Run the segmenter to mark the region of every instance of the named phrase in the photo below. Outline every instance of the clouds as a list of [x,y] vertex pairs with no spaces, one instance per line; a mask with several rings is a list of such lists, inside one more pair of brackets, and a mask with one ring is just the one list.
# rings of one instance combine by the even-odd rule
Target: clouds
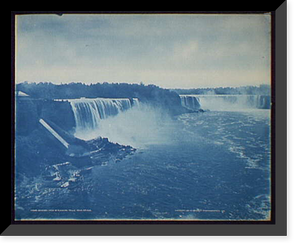
[[174,56],[174,60],[186,60],[184,61],[190,60],[194,60],[196,55],[200,53],[199,48],[199,42],[196,40],[190,40],[183,43],[178,43],[174,45],[173,56]]
[[195,15],[65,15],[61,16],[51,15],[27,15],[18,17],[17,54],[17,81],[51,81],[55,83],[75,81],[81,81],[86,83],[107,81],[108,82],[125,82],[134,83],[142,81],[149,84],[153,83],[165,87],[180,87],[181,85],[193,87],[210,86],[257,84],[270,83],[270,15]]

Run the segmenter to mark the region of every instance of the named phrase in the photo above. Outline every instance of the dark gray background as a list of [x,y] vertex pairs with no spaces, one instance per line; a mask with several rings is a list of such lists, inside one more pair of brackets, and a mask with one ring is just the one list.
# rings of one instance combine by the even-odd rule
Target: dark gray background
[[275,76],[276,83],[275,88],[276,96],[276,122],[275,126],[276,132],[276,166],[276,195],[275,202],[276,211],[275,224],[177,224],[113,224],[91,224],[77,225],[63,224],[59,225],[55,224],[11,224],[0,236],[150,236],[245,236],[287,236],[287,3],[285,0],[275,11],[275,33],[276,37],[275,66],[276,71]]

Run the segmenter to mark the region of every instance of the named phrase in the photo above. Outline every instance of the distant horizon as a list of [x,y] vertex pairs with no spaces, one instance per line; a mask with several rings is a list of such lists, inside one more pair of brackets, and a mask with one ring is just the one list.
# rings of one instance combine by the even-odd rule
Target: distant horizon
[[132,84],[142,82],[147,85],[154,84],[166,89],[175,88],[224,87],[236,87],[250,85],[270,84],[271,74],[271,20],[270,13],[264,14],[134,14],[65,14],[61,16],[51,14],[29,15],[21,15],[16,17],[16,82],[50,82],[57,84],[64,82],[84,82],[88,84],[100,82],[132,82]]
[[37,83],[35,84],[42,83],[50,83],[56,85],[66,84],[79,83],[87,85],[96,84],[101,84],[105,83],[112,84],[123,84],[121,83],[130,84],[141,84],[141,83],[146,86],[149,85],[154,85],[162,88],[169,89],[177,89],[175,88],[181,89],[185,89],[204,88],[219,88],[224,87],[222,88],[230,87],[234,88],[239,87],[258,87],[262,85],[266,85],[269,86],[272,84],[268,83],[262,83],[252,84],[244,85],[246,84],[237,85],[233,85],[227,84],[229,85],[224,84],[212,86],[206,85],[185,87],[184,85],[171,87],[164,87],[155,83],[145,83],[144,81],[138,82],[124,82],[126,81],[114,82],[105,81],[99,82],[100,81],[90,82],[75,81],[65,82],[61,82],[43,81],[31,81],[26,80],[19,82],[15,82],[15,84],[28,83],[28,84]]
[[30,84],[49,83],[55,85],[59,85],[64,84],[62,85],[75,84],[82,84],[86,85],[99,84],[106,84],[104,83],[111,84],[121,84],[138,85],[142,84],[146,86],[154,85],[161,88],[166,89],[180,89],[185,90],[200,89],[204,89],[211,88],[209,89],[222,88],[240,88],[255,87],[266,86],[270,87],[270,84],[260,83],[262,84],[256,85],[252,85],[232,86],[216,86],[212,87],[206,86],[192,87],[188,88],[182,87],[174,87],[168,88],[162,87],[156,84],[146,84],[143,82],[136,83],[124,82],[106,82],[108,81],[92,83],[78,82],[66,82],[56,83],[48,81],[44,81],[34,82],[22,81],[24,82],[20,82],[16,83],[16,85],[25,83]]

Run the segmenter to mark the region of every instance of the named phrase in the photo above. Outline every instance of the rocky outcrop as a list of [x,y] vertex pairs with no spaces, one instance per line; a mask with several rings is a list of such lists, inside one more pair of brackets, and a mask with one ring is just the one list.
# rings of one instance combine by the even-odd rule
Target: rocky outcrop
[[[65,101],[58,101],[27,98],[16,98],[16,114],[15,159],[16,170],[17,174],[23,174],[29,176],[36,176],[44,172],[45,168],[52,165],[68,162],[74,166],[79,168],[90,167],[94,165],[100,165],[110,160],[115,160],[117,161],[134,152],[134,149],[129,146],[124,146],[109,142],[107,138],[99,138],[88,141],[81,140],[73,136],[75,125],[74,116],[69,102]],[[42,124],[43,122],[50,126],[57,134],[65,140],[68,146],[65,146]]]
[[35,176],[41,174],[45,169],[48,166],[57,164],[67,162],[78,168],[84,168],[102,164],[112,160],[117,162],[130,154],[134,153],[135,149],[129,146],[125,146],[109,142],[107,138],[99,138],[88,141],[81,140],[58,128],[58,126],[51,123],[55,130],[69,143],[69,147],[66,148],[40,124],[29,134],[16,136],[15,142],[16,154],[15,158],[16,160],[17,174],[24,174],[30,176]]

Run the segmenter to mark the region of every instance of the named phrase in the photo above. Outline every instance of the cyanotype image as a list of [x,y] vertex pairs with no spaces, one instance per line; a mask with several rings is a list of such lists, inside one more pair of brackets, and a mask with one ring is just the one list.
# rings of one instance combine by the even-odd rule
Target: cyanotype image
[[15,126],[15,220],[101,220],[252,221],[270,221],[271,214],[271,14],[259,14],[38,14],[18,15],[16,19]]

